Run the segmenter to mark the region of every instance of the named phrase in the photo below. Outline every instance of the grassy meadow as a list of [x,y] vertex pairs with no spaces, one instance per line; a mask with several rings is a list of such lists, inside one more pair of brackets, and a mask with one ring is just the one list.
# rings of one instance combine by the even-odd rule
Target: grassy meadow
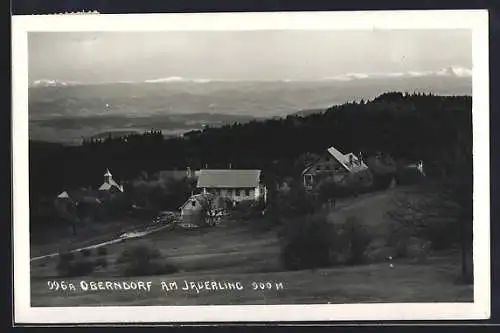
[[[90,260],[102,260],[107,263],[89,274],[62,278],[58,276],[58,257],[36,260],[31,262],[31,302],[32,306],[198,305],[237,304],[314,304],[337,303],[404,302],[473,302],[473,286],[459,282],[461,260],[458,249],[452,248],[442,251],[427,251],[424,256],[392,257],[391,252],[384,244],[390,230],[390,223],[385,213],[394,207],[394,201],[399,195],[418,194],[410,188],[398,188],[385,191],[365,194],[340,201],[327,215],[329,221],[333,223],[354,216],[363,224],[370,237],[370,244],[367,249],[369,261],[358,265],[345,265],[289,271],[284,268],[280,260],[281,247],[279,229],[274,227],[264,218],[241,220],[234,217],[215,227],[189,230],[179,228],[162,230],[140,238],[127,240],[91,250],[84,254],[76,253],[76,257],[84,255]],[[146,246],[158,252],[163,260],[177,269],[169,273],[144,276],[122,275],[124,263],[119,260],[127,250],[138,245]],[[244,289],[231,291],[225,290],[162,290],[162,281],[176,281],[180,287],[186,281],[239,281]],[[150,291],[124,290],[81,290],[79,281],[150,281],[151,287]],[[75,290],[49,290],[47,281],[64,281],[75,286]],[[253,290],[252,282],[272,282],[271,289]],[[282,286],[277,289],[276,282]]]

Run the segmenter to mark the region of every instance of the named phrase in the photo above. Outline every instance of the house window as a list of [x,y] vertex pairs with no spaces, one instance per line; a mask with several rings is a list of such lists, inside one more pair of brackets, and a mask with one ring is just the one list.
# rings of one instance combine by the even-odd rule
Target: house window
[[245,196],[249,196],[250,195],[250,191],[251,190],[247,189],[245,191]]
[[191,204],[194,208],[196,206],[196,202],[197,201],[193,200],[192,199]]
[[236,196],[241,196],[241,190],[235,190],[236,194]]

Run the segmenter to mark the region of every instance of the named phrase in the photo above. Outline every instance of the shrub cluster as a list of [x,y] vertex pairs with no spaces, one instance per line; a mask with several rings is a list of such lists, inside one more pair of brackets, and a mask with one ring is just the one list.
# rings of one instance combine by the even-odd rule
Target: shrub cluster
[[100,257],[96,259],[91,259],[92,251],[89,249],[84,249],[76,253],[72,252],[64,252],[59,254],[59,260],[56,269],[60,277],[69,277],[86,276],[92,274],[98,267],[106,268],[108,264],[106,256],[105,256],[107,252],[103,252],[103,248],[99,248],[98,253]]
[[334,265],[362,264],[365,260],[365,252],[371,240],[369,233],[358,219],[351,217],[339,223],[333,223],[329,221],[325,215],[320,214],[316,215],[311,215],[286,221],[280,234],[282,245],[281,259],[285,269],[292,270],[309,269]]
[[252,219],[260,217],[264,208],[263,204],[254,200],[243,200],[245,201],[238,202],[235,206],[232,211],[232,215],[241,219]]
[[85,276],[90,274],[94,271],[97,266],[95,262],[86,258],[76,258],[73,253],[63,253],[59,255],[59,261],[56,267],[57,272],[60,277],[68,277]]
[[457,217],[458,208],[451,205],[447,205],[445,201],[437,201],[433,198],[426,200],[412,201],[407,198],[400,198],[397,204],[397,208],[387,213],[390,223],[389,236],[387,241],[388,245],[393,247],[397,256],[404,257],[410,257],[426,255],[431,250],[446,250],[457,246],[460,242],[460,226]]
[[159,250],[145,244],[141,244],[130,248],[123,251],[117,260],[117,264],[121,264],[122,268],[121,273],[124,276],[141,276],[165,274],[169,274],[177,272],[178,268],[174,265],[166,261]]
[[97,254],[100,256],[104,256],[108,254],[106,253],[108,253],[106,248],[104,247],[100,247],[97,250]]

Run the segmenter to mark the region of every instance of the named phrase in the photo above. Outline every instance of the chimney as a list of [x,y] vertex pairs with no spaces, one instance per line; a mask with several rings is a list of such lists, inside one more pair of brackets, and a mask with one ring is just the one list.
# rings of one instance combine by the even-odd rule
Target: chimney
[[229,169],[232,169],[232,163],[230,162],[228,166]]
[[187,178],[191,178],[192,176],[192,172],[190,167],[188,166],[186,170],[186,174]]
[[205,169],[208,169],[208,164],[206,162],[205,166]]

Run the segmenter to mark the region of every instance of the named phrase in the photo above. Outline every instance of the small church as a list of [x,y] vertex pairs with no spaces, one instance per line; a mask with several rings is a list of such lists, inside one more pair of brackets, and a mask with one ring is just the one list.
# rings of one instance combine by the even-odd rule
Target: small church
[[104,194],[108,194],[123,193],[124,189],[122,185],[118,184],[114,179],[109,169],[106,169],[104,176],[104,180],[102,184],[98,189],[97,193],[90,188],[82,188],[78,190],[66,191],[66,190],[62,192],[57,196],[57,200],[63,201],[67,200],[74,201],[79,201],[79,199],[84,198],[97,197]]
[[106,171],[104,175],[104,181],[102,185],[97,190],[102,191],[110,193],[115,193],[119,192],[123,193],[125,191],[124,190],[123,186],[118,184],[113,178],[111,173],[109,169],[106,169]]

